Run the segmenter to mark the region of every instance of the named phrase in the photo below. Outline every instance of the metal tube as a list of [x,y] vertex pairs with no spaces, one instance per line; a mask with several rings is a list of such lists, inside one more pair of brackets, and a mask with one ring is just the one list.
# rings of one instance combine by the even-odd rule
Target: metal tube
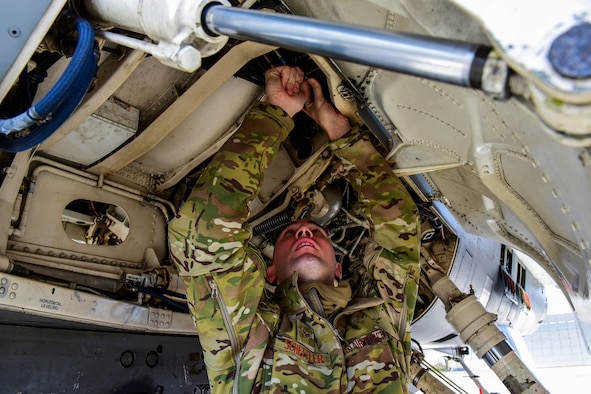
[[410,377],[413,385],[424,393],[427,394],[452,394],[457,393],[445,384],[433,371],[423,368],[417,360],[413,359],[411,363],[410,372]]
[[304,17],[230,7],[213,4],[204,9],[202,22],[212,33],[279,46],[287,49],[316,54],[352,62],[469,87],[480,87],[481,73],[488,50],[483,51],[481,45],[402,33],[318,20]]
[[508,344],[504,335],[494,323],[497,316],[487,312],[474,295],[463,294],[450,279],[433,270],[427,270],[427,275],[432,283],[432,289],[434,293],[445,305],[447,313],[445,317],[459,334],[461,339],[472,348],[476,355],[487,363],[512,394],[523,393],[548,393],[548,392]]

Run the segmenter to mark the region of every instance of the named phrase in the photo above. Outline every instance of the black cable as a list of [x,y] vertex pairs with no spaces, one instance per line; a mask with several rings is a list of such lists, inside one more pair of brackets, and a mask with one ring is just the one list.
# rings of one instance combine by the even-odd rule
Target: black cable
[[138,291],[149,295],[161,301],[165,304],[177,310],[185,313],[189,313],[188,305],[174,301],[167,297],[163,293],[168,290],[162,289],[157,289],[139,288]]

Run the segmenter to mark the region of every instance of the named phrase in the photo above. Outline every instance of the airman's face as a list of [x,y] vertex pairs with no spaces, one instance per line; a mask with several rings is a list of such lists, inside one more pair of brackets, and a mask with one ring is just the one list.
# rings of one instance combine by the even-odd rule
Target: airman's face
[[280,283],[291,276],[293,272],[298,272],[298,281],[301,283],[313,281],[323,282],[332,285],[334,278],[341,279],[341,264],[336,261],[334,249],[326,231],[321,227],[311,222],[305,221],[297,221],[286,227],[279,236],[275,244],[273,263],[267,270],[267,278],[272,282]]

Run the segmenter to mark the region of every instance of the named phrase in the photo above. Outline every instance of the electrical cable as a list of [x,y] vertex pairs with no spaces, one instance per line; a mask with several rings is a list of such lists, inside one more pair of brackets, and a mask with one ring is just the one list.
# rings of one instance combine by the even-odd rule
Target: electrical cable
[[164,293],[168,293],[178,294],[182,299],[182,295],[177,293],[171,292],[167,290],[163,289],[151,289],[142,287],[138,289],[138,291],[149,295],[161,301],[165,304],[173,308],[178,311],[186,313],[190,313],[187,305],[170,299]]

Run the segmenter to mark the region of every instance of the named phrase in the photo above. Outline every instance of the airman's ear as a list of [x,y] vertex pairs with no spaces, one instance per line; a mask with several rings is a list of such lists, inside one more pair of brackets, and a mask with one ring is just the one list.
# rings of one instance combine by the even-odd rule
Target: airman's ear
[[270,283],[274,283],[276,281],[277,277],[275,267],[276,266],[272,265],[267,268],[267,279]]
[[341,263],[337,263],[335,269],[335,278],[340,279],[338,280],[342,279],[342,265]]

